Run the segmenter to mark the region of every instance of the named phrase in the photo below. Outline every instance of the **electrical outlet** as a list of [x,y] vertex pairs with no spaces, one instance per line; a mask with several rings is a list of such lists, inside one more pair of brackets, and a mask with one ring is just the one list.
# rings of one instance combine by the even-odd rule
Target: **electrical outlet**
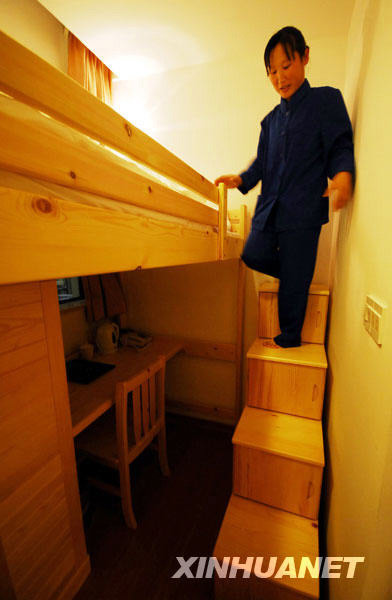
[[378,345],[382,346],[382,333],[384,328],[386,305],[378,300],[373,296],[368,295],[366,298],[364,313],[364,325],[366,330]]

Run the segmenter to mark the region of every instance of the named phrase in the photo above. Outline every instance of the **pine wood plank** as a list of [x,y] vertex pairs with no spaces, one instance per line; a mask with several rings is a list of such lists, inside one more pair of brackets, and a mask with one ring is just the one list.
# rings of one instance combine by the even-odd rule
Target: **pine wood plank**
[[322,368],[248,358],[248,391],[247,402],[249,406],[315,419],[321,419],[323,405],[326,370]]
[[232,440],[234,444],[263,451],[267,453],[280,456],[321,467],[324,467],[324,457],[322,427],[321,422],[315,420],[249,407],[245,407],[235,431]]
[[270,340],[259,338],[258,337],[253,343],[247,354],[247,358],[251,358],[290,364],[295,364],[322,368],[326,369],[328,365],[325,350],[323,346],[318,344],[303,343],[300,347],[288,348],[273,348],[263,345]]
[[312,519],[317,519],[318,517],[323,471],[323,467],[296,461],[276,455],[263,452],[259,450],[238,445],[234,445],[233,470],[233,493],[247,498],[256,501]]
[[218,225],[218,214],[216,210],[135,172],[131,168],[129,162],[98,144],[84,135],[52,119],[46,117],[40,112],[14,100],[0,96],[0,135],[3,142],[0,148],[0,166],[4,169],[41,179],[75,189],[96,194],[108,198],[208,225],[214,226]]
[[[9,568],[17,598],[28,600],[51,597],[75,565],[75,556],[72,550],[71,537],[67,515],[67,505],[61,471],[61,462],[59,456],[55,456],[44,466],[14,491],[7,499],[0,503],[1,534]],[[50,578],[54,572],[55,578]]]
[[36,362],[43,358],[46,358],[47,352],[46,340],[40,340],[29,345],[21,347],[3,354],[0,361],[0,376],[7,374],[18,369],[19,367]]
[[[2,306],[0,310],[8,319],[14,334],[16,350],[7,349],[1,354],[0,369],[0,438],[2,462],[0,477],[0,537],[9,574],[9,585],[18,599],[39,600],[58,596],[60,591],[73,577],[80,564],[88,562],[84,541],[67,396],[56,283],[53,281],[30,286],[21,285],[19,291],[13,286],[1,286]],[[26,330],[20,326],[22,308],[28,317],[43,325],[44,338],[37,342],[31,340],[25,346]],[[27,304],[23,304],[23,290],[27,290],[26,298]],[[9,308],[12,300],[17,302],[14,308]],[[37,310],[38,291],[41,304]],[[7,289],[11,293],[7,302]]]
[[83,562],[76,571],[66,583],[58,591],[58,600],[72,600],[90,573],[91,570],[89,557],[87,556]]
[[[221,562],[227,557],[240,557],[242,563],[249,557],[265,557],[267,562],[272,557],[277,557],[277,569],[286,556],[292,556],[298,565],[303,556],[307,556],[314,560],[318,555],[318,529],[317,522],[248,500],[232,494],[229,502],[214,550],[213,555]],[[262,598],[266,600],[303,600],[307,598],[317,599],[319,595],[319,579],[312,579],[308,574],[304,578],[260,579],[252,575],[249,579],[243,578],[238,574],[236,579],[222,578],[215,578],[216,598],[239,600],[253,598]]]
[[75,454],[72,431],[72,426],[65,367],[62,334],[56,280],[42,282],[40,284],[42,299],[42,304],[48,351],[48,359],[52,383],[52,391],[57,430],[57,442],[62,464],[63,479],[68,510],[68,514],[77,566],[86,559],[86,547],[84,535],[76,467]]
[[1,445],[3,449],[0,479],[0,502],[21,485],[26,478],[57,453],[56,430],[54,419],[51,380],[47,358],[45,356],[40,360],[21,366],[17,369],[1,374],[0,389],[0,435]]
[[0,355],[17,349],[23,346],[28,346],[45,338],[45,330],[41,302],[36,302],[23,305],[18,305],[5,308],[0,308],[0,329],[1,333],[0,340]]
[[20,306],[36,303],[41,301],[41,293],[39,283],[21,283],[13,285],[0,286],[0,310]]
[[[323,344],[324,342],[327,318],[329,297],[325,290],[321,290],[322,293],[309,293],[304,323],[301,334],[301,338],[303,342]],[[259,298],[258,336],[261,338],[272,338],[280,333],[278,310],[278,296],[277,292],[267,291],[260,291]]]
[[3,33],[0,33],[0,89],[38,108],[44,112],[85,133],[145,163],[154,169],[169,176],[215,202],[214,185],[184,162],[137,128],[109,107],[89,93],[73,79],[53,67],[33,53]]
[[100,209],[52,198],[37,197],[33,194],[0,188],[0,284],[63,277],[129,270],[216,260],[217,234],[210,229],[197,230],[165,221]]

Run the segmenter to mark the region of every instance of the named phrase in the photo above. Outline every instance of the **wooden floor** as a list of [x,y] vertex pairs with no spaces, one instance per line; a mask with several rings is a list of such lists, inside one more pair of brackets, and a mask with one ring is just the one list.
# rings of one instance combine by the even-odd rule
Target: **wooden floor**
[[136,531],[128,529],[123,522],[119,499],[96,491],[92,494],[86,537],[93,571],[74,600],[84,600],[208,600],[212,598],[212,579],[170,579],[179,566],[175,556],[182,556],[186,559],[192,556],[211,556],[218,533],[231,492],[232,482],[232,461],[231,428],[197,420],[169,415],[167,420],[168,452],[171,475],[167,480],[160,473],[156,452],[147,450],[131,467],[131,477],[133,481],[133,503],[138,526]]

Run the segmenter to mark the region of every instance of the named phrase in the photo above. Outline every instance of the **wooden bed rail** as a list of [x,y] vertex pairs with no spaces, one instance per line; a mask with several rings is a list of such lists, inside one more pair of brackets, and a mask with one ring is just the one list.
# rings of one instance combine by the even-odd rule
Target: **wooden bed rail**
[[3,169],[84,192],[92,193],[113,200],[185,219],[214,227],[218,226],[218,211],[213,208],[186,196],[173,189],[134,171],[126,156],[102,146],[93,139],[78,131],[17,100],[7,97],[0,93],[0,164]]
[[[227,194],[223,185],[218,188],[153,140],[135,128],[118,114],[65,75],[4,34],[0,32],[0,234],[0,284],[51,279],[88,274],[120,271],[238,258],[243,244],[245,216],[243,208],[240,216],[227,211]],[[227,232],[227,215],[236,222],[237,233]],[[151,167],[155,174],[134,166],[135,160]],[[219,206],[209,205],[192,197],[195,193]],[[178,183],[161,182],[158,171]]]
[[2,32],[0,32],[0,90],[18,100],[33,107],[87,135],[147,165],[151,168],[171,178],[217,204],[216,188],[212,183],[154,140],[87,91],[69,76],[58,70]]

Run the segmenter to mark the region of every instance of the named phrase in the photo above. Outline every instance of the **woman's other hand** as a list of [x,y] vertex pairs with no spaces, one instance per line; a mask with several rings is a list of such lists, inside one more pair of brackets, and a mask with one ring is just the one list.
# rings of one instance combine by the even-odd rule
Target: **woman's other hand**
[[242,184],[242,178],[238,175],[234,175],[230,174],[232,175],[223,175],[217,178],[214,182],[216,186],[220,183],[224,183],[227,188],[230,189],[236,188]]
[[329,187],[329,193],[330,199],[332,206],[332,211],[337,211],[344,207],[350,200],[352,196],[353,188],[352,180],[352,176],[350,172],[338,172],[332,180]]

